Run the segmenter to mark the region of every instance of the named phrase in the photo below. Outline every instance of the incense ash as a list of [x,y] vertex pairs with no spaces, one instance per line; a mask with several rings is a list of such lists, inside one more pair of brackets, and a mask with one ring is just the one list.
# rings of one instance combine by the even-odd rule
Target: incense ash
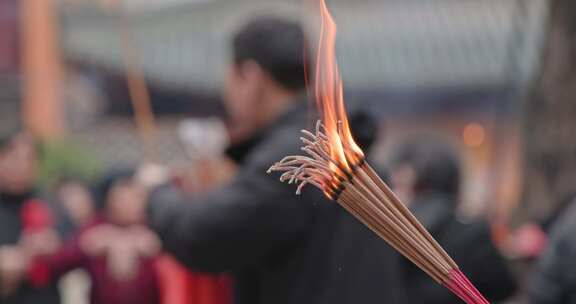
[[317,123],[314,132],[303,130],[301,139],[305,155],[288,156],[272,166],[267,173],[282,172],[280,181],[297,185],[297,194],[301,193],[302,189],[309,184],[321,189],[328,198],[338,203],[355,217],[440,284],[444,285],[466,303],[473,304],[482,304],[489,303],[459,269],[457,265],[376,173],[366,161],[363,152],[354,141],[350,129],[343,99],[343,87],[339,74],[335,54],[336,25],[324,1],[320,0],[320,10],[322,19],[318,49],[316,72],[317,107],[323,120]]

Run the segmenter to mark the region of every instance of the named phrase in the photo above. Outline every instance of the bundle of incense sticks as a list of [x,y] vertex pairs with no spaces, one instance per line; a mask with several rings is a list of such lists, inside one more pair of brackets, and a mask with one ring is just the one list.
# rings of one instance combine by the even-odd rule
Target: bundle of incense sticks
[[280,180],[299,184],[297,190],[298,195],[306,184],[311,184],[321,189],[327,197],[337,202],[353,215],[439,283],[442,284],[467,303],[472,304],[484,304],[489,302],[477,290],[460,270],[456,264],[380,178],[365,160],[364,154],[352,137],[344,104],[342,82],[340,78],[335,55],[336,25],[324,1],[320,0],[321,23],[315,81],[317,97],[317,106],[322,118],[316,126],[315,133],[304,130],[301,139],[304,144],[303,149],[309,156],[288,156],[270,168],[268,172],[279,171],[284,172],[281,176]]
[[[315,134],[305,130],[302,131],[304,135],[301,139],[305,146],[301,149],[310,156],[288,156],[270,168],[268,172],[280,171],[284,172],[280,179],[289,183],[298,183],[297,195],[305,185],[311,184],[321,189],[327,197],[337,202],[359,220],[439,283],[445,286],[467,303],[488,303],[461,271],[456,264],[389,188],[378,176],[362,156],[357,155],[358,161],[349,166],[345,166],[332,156],[332,148],[329,143],[329,139],[323,126],[319,120]],[[353,154],[352,150],[343,152]]]

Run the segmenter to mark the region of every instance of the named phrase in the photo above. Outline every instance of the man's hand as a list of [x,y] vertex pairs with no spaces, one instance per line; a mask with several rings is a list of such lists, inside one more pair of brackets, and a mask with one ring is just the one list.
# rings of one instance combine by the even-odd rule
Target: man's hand
[[0,299],[12,295],[17,290],[25,276],[28,264],[27,256],[21,249],[16,246],[5,246],[0,248]]
[[204,186],[208,187],[212,186],[212,187],[221,185],[226,183],[233,179],[236,174],[237,169],[235,164],[228,158],[223,157],[221,158],[217,158],[205,159],[197,163],[198,172],[203,176]]
[[148,189],[153,189],[156,187],[166,183],[170,180],[171,176],[170,171],[165,167],[161,165],[152,163],[146,163],[141,165],[136,174],[136,178],[139,183]]
[[205,158],[207,159],[196,160],[190,167],[181,169],[175,174],[184,192],[189,193],[205,192],[230,181],[236,175],[236,169],[234,164],[229,160],[225,158]]

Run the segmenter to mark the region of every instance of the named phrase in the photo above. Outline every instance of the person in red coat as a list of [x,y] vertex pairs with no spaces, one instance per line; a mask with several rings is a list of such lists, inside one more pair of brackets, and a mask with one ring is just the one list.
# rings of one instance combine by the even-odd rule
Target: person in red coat
[[100,185],[101,199],[104,203],[103,211],[101,215],[83,228],[64,243],[60,250],[50,256],[37,258],[36,265],[44,265],[48,267],[51,278],[55,279],[71,270],[82,268],[89,274],[92,282],[90,298],[90,302],[94,304],[159,304],[161,298],[159,281],[156,266],[156,258],[160,254],[161,246],[156,236],[145,226],[144,205],[147,191],[135,180],[133,171],[125,171],[112,174]]

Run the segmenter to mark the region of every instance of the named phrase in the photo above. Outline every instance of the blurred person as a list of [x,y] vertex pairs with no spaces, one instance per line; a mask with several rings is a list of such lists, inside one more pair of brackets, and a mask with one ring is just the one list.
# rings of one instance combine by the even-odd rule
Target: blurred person
[[[508,249],[514,257],[531,264],[540,257],[546,251],[551,233],[563,217],[571,207],[576,197],[576,194],[572,193],[561,198],[554,211],[542,219],[536,220],[528,220],[511,233],[507,241]],[[529,269],[534,265],[529,265]]]
[[145,227],[145,189],[136,181],[134,170],[122,170],[113,172],[100,183],[97,190],[98,198],[102,208],[101,215],[83,228],[63,244],[62,248],[52,255],[44,258],[36,259],[36,264],[41,264],[48,268],[51,279],[56,280],[61,276],[75,269],[84,269],[91,279],[90,304],[125,304],[129,303],[150,304],[160,303],[160,296],[158,276],[155,266],[156,258],[160,252],[160,244],[155,234]]
[[31,256],[49,254],[57,249],[59,242],[58,237],[54,231],[54,219],[51,208],[44,202],[39,200],[35,185],[36,179],[37,153],[35,141],[32,137],[17,127],[7,131],[0,137],[0,303],[16,303],[20,304],[35,303],[59,303],[59,297],[56,284],[50,284],[45,275],[44,269],[31,267]]
[[[453,258],[463,271],[484,295],[492,302],[503,301],[514,294],[516,286],[515,280],[508,268],[505,260],[492,242],[490,228],[484,221],[465,221],[458,217],[457,211],[460,198],[461,171],[459,158],[451,145],[433,136],[425,136],[401,145],[392,160],[391,169],[393,182],[403,179],[401,184],[404,197],[412,198],[408,203],[411,210],[424,226],[439,243]],[[406,303],[436,304],[461,303],[459,299],[442,286],[433,281],[423,272],[407,260],[404,261],[405,286],[408,296]]]
[[225,91],[234,144],[228,153],[238,165],[238,172],[233,180],[207,193],[189,199],[167,187],[157,189],[150,197],[148,210],[151,226],[159,235],[166,250],[191,269],[206,272],[231,274],[235,280],[234,302],[240,304],[256,304],[263,303],[286,304],[327,303],[342,304],[401,303],[402,292],[397,284],[397,256],[389,246],[337,204],[326,200],[320,191],[309,187],[300,197],[294,194],[295,189],[278,182],[278,175],[269,176],[265,173],[271,165],[286,155],[298,154],[300,150],[299,132],[311,123],[307,110],[305,87],[305,57],[305,40],[302,27],[296,22],[269,17],[253,20],[241,28],[234,36],[232,43],[233,60],[229,67]]
[[[96,212],[92,193],[87,185],[82,179],[69,176],[63,176],[58,181],[53,189],[55,200],[66,215],[67,221],[65,237],[69,237],[90,223],[94,218]],[[90,287],[91,283],[89,274],[84,269],[78,269],[68,273],[61,277],[58,284],[61,296],[61,300],[62,304],[82,304],[89,303]]]
[[562,197],[558,204],[555,204],[556,207],[551,214],[542,219],[533,221],[528,221],[520,226],[512,235],[510,242],[510,249],[516,256],[528,262],[532,262],[542,255],[547,247],[550,235],[553,229],[564,216],[573,204],[576,197],[576,194],[572,193]]
[[63,177],[57,184],[55,188],[56,199],[62,206],[75,227],[82,227],[92,220],[95,215],[95,204],[91,193],[87,185],[79,179],[68,177]]
[[576,198],[572,197],[571,203],[566,203],[561,215],[557,215],[555,221],[549,224],[550,233],[547,247],[541,257],[531,283],[529,293],[530,303],[539,304],[567,304],[576,303],[576,271],[574,271],[576,264]]

